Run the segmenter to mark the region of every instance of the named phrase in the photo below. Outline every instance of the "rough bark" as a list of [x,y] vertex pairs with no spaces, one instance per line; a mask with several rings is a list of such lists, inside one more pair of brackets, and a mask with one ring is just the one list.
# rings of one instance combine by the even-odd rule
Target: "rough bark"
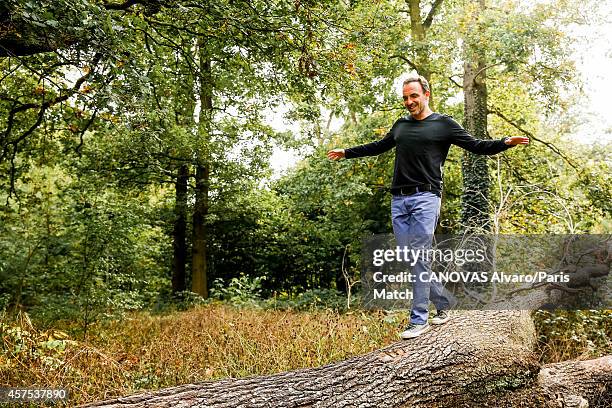
[[[472,230],[476,228],[487,231],[490,225],[489,202],[490,179],[488,165],[486,156],[481,156],[465,151],[462,160],[463,187],[462,202],[462,224]],[[465,51],[463,86],[464,96],[464,128],[474,137],[480,139],[488,139],[487,128],[487,105],[486,66],[481,51],[468,44]],[[478,3],[481,11],[485,7],[484,0],[479,0]],[[477,19],[478,15],[473,18]]]
[[564,407],[587,407],[591,406],[612,407],[612,356],[606,356],[598,359],[583,361],[571,361],[545,365],[541,370],[538,377],[538,383],[545,393],[550,396]]
[[173,234],[173,258],[172,281],[172,289],[175,294],[186,290],[186,268],[187,254],[186,231],[187,207],[187,196],[188,188],[189,168],[187,164],[182,164],[178,171],[175,187],[175,218]]
[[[519,385],[535,377],[539,366],[530,351],[533,340],[533,326],[526,312],[469,312],[457,316],[442,327],[438,327],[414,340],[395,343],[383,349],[327,366],[282,373],[269,376],[195,384],[129,397],[92,405],[112,407],[142,406],[177,407],[297,407],[304,406],[337,407],[425,406],[485,387],[497,388],[501,377]],[[490,332],[491,336],[482,336],[483,331]]]
[[571,361],[545,365],[541,369],[537,377],[530,386],[503,393],[496,393],[485,396],[474,396],[469,400],[456,400],[447,406],[458,408],[468,407],[473,408],[506,408],[527,407],[550,408],[584,408],[591,407],[608,408],[612,406],[612,356],[606,356],[597,359],[585,361]]

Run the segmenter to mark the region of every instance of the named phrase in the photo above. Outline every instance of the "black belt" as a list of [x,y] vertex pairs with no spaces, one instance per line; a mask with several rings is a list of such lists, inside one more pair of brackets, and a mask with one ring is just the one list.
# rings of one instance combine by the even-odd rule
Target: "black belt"
[[414,194],[418,192],[429,191],[433,192],[437,195],[440,195],[441,191],[430,184],[423,184],[423,185],[407,187],[395,188],[391,188],[391,193],[394,195],[410,195]]

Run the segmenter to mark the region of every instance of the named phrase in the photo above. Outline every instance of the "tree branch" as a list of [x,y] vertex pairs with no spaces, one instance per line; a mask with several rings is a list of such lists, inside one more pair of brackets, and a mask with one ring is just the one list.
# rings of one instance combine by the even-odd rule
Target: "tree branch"
[[575,170],[580,173],[580,169],[574,164],[570,158],[566,156],[563,152],[552,143],[543,140],[538,138],[532,133],[526,130],[517,124],[507,117],[500,111],[494,108],[488,108],[488,113],[492,113],[502,119],[522,133],[528,136],[532,139],[545,145],[552,151],[559,156]]
[[75,151],[80,157],[81,153],[81,149],[84,143],[84,139],[83,138],[85,133],[89,128],[94,121],[97,115],[98,111],[96,108],[93,113],[91,117],[85,125],[83,129],[79,131],[79,144],[75,149]]
[[143,0],[128,0],[122,3],[106,3],[102,6],[107,10],[125,10],[137,4],[140,4],[145,5],[151,1]]
[[433,19],[435,15],[438,11],[440,6],[443,2],[443,0],[435,0],[430,11],[429,12],[423,23],[423,28],[426,30],[431,26]]
[[[36,108],[42,109],[46,109],[58,103],[65,101],[76,92],[80,89],[81,85],[91,76],[92,70],[78,79],[68,93],[61,95],[40,104],[30,103],[22,104],[17,107],[12,109],[9,113],[9,118],[13,116],[17,113]],[[96,54],[92,62],[92,65],[96,65],[101,58],[101,54]],[[5,131],[5,138],[8,137],[8,128],[6,133]]]
[[419,71],[417,67],[412,61],[405,57],[397,54],[395,55],[390,56],[390,58],[397,58],[402,60],[405,62],[412,68],[416,71],[418,72]]
[[504,64],[500,62],[498,63],[496,63],[488,65],[484,67],[477,71],[473,78],[474,82],[478,76],[483,72],[490,68],[496,66]]
[[[29,103],[15,107],[9,112],[7,122],[7,127],[1,140],[3,146],[0,155],[0,163],[6,159],[8,154],[10,157],[11,166],[9,178],[11,186],[9,196],[16,192],[14,185],[16,176],[15,160],[18,149],[18,145],[37,129],[44,119],[44,114],[48,108],[58,103],[65,101],[76,92],[80,89],[81,85],[91,76],[93,69],[77,80],[69,92],[39,104]],[[9,140],[10,135],[14,125],[16,114],[27,110],[39,108],[39,110],[36,121],[24,132],[20,136],[13,140]],[[93,61],[93,66],[101,59],[101,54],[95,54]]]
[[452,83],[458,87],[462,89],[463,87],[462,85],[455,81],[452,77],[448,77],[448,78],[451,82]]

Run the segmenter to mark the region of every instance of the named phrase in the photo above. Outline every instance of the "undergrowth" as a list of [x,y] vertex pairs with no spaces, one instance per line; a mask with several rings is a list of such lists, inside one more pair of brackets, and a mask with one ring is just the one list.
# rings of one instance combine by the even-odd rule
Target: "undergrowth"
[[[257,289],[258,283],[238,278],[226,285],[218,284],[207,301],[192,295],[184,296],[178,305],[159,307],[156,313],[132,312],[119,314],[117,318],[102,320],[89,325],[85,332],[77,320],[34,323],[26,313],[0,314],[0,384],[12,387],[68,388],[71,398],[64,405],[70,406],[151,389],[222,378],[260,375],[327,364],[378,349],[397,340],[397,334],[406,322],[406,313],[369,312],[347,309],[346,298],[334,291],[313,290],[293,298],[281,295],[262,300]],[[585,359],[612,354],[612,311],[571,311],[549,312],[539,311],[534,313],[541,363],[547,363],[575,359]]]
[[221,378],[266,374],[327,364],[383,347],[395,340],[404,315],[357,312],[340,313],[332,310],[314,310],[307,312],[288,310],[266,310],[258,308],[238,308],[217,302],[166,315],[152,315],[144,312],[132,313],[122,319],[100,323],[90,328],[87,340],[75,340],[70,337],[71,329],[68,325],[60,330],[38,330],[24,313],[10,319],[5,316],[1,325],[0,383],[16,387],[67,388],[71,394],[69,406],[106,398],[133,393],[137,391]]
[[555,312],[545,311],[537,311],[533,314],[538,340],[538,349],[540,353],[540,362],[545,363],[553,363],[573,359],[588,359],[606,355],[612,355],[612,310],[560,310]]

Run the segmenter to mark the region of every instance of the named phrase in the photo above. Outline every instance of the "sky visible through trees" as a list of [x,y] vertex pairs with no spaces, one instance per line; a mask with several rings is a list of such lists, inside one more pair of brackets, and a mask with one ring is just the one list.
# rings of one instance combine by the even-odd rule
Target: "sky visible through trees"
[[573,32],[580,39],[575,51],[575,56],[579,73],[585,77],[585,90],[588,98],[585,104],[585,110],[587,114],[586,121],[577,131],[578,141],[583,142],[590,142],[594,141],[604,143],[612,143],[612,117],[608,114],[612,108],[612,102],[610,98],[612,94],[612,4],[606,16],[601,17],[607,21],[602,24],[594,27],[572,27]]

